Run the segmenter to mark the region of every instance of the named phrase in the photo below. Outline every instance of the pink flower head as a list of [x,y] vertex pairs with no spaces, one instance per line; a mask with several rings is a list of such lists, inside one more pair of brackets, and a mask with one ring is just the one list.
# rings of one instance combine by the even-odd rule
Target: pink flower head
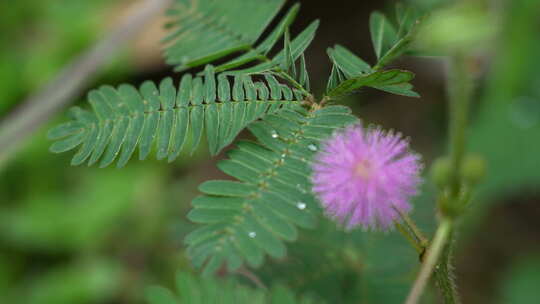
[[365,129],[358,123],[336,133],[324,142],[319,153],[315,157],[312,176],[313,190],[320,200],[328,215],[343,224],[349,229],[361,226],[365,229],[373,228],[387,229],[392,227],[395,220],[399,218],[398,210],[406,214],[412,209],[408,201],[410,197],[416,194],[418,185],[421,181],[419,174],[422,167],[419,156],[409,151],[408,141],[404,140],[401,135],[383,131],[378,128],[371,128]]

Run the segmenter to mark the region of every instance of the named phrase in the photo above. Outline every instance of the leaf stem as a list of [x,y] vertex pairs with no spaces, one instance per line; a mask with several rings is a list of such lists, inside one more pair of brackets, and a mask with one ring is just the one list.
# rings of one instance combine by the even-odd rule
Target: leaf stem
[[411,232],[418,243],[424,250],[428,246],[429,242],[428,240],[421,231],[412,219],[406,214],[397,208],[394,208],[398,213],[406,226]]
[[421,256],[424,250],[423,248],[413,235],[411,234],[410,230],[409,230],[400,223],[396,222],[395,225],[396,228],[415,249],[418,253]]
[[424,290],[442,251],[449,237],[452,227],[452,220],[448,218],[444,218],[438,228],[434,238],[427,251],[426,257],[423,263],[418,276],[410,292],[405,304],[416,304],[418,301]]
[[312,94],[309,92],[299,83],[290,75],[286,72],[284,71],[280,68],[275,68],[276,73],[281,77],[287,81],[293,86],[299,90],[305,95],[307,96],[311,96]]

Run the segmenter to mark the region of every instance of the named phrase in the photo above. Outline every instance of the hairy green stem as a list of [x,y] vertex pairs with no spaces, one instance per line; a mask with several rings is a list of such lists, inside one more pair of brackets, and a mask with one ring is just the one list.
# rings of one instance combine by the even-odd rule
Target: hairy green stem
[[453,236],[453,229],[450,233],[448,238],[449,240],[446,244],[441,255],[439,263],[436,268],[434,275],[436,284],[440,291],[444,303],[450,303],[455,304],[460,303],[459,294],[458,296],[457,287],[455,281],[454,269],[451,262],[452,258],[453,244],[452,240]]
[[452,220],[444,217],[436,232],[435,236],[428,249],[423,263],[421,267],[420,272],[406,300],[405,304],[416,304],[420,298],[439,259],[439,257],[444,248],[450,234],[452,227]]

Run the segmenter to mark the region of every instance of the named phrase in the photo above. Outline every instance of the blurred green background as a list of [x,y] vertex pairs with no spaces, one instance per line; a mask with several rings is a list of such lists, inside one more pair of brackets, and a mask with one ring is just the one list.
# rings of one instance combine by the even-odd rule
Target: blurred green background
[[[70,155],[49,154],[45,131],[66,116],[63,112],[32,136],[11,160],[0,167],[0,303],[58,304],[69,303],[143,303],[142,288],[150,284],[172,285],[176,270],[194,272],[184,254],[183,237],[194,227],[185,217],[199,182],[221,176],[203,146],[193,157],[185,156],[173,163],[134,160],[124,169],[103,169],[69,166]],[[487,178],[476,193],[474,205],[462,222],[455,253],[457,277],[464,303],[536,303],[539,297],[540,273],[540,74],[540,0],[486,1],[479,1],[497,32],[496,37],[474,49],[479,71],[468,139],[469,149],[484,156],[489,166]],[[287,259],[268,261],[262,269],[252,270],[268,285],[279,283],[328,303],[400,303],[411,283],[418,265],[414,252],[397,233],[338,232],[332,223],[322,220],[316,231],[303,231],[298,242],[291,244]],[[57,73],[78,54],[88,48],[114,27],[133,1],[80,0],[0,1],[0,119]],[[411,138],[412,147],[422,154],[428,168],[430,162],[445,151],[446,118],[445,67],[441,58],[406,57],[393,64],[414,71],[417,75],[414,83],[422,98],[418,100],[366,90],[346,101],[364,121],[400,131]],[[343,44],[367,60],[374,61],[368,30],[369,13],[376,9],[391,13],[394,1],[306,0],[291,32],[296,33],[315,18],[321,18],[321,27],[315,41],[306,54],[313,82],[320,93],[331,67],[324,51],[335,43]],[[161,59],[159,40],[164,19],[158,18],[123,51],[113,56],[114,62],[103,70],[90,88],[105,83],[114,85],[125,82],[137,85],[147,79],[158,80],[173,72]],[[427,232],[433,230],[434,190],[428,180],[423,195],[416,200],[413,216]],[[427,7],[450,1],[418,0],[416,4]],[[236,275],[241,284],[252,284],[240,275]],[[84,105],[84,93],[75,102]]]

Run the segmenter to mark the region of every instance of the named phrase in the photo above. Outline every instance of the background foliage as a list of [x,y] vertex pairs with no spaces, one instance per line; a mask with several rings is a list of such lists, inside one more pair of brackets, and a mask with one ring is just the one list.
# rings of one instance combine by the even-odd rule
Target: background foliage
[[[197,185],[208,179],[225,179],[209,156],[206,139],[191,158],[185,150],[172,165],[150,160],[143,162],[133,160],[122,170],[79,167],[68,167],[69,155],[52,155],[47,152],[48,144],[43,130],[35,136],[13,161],[0,168],[0,301],[10,303],[139,303],[143,301],[142,287],[155,283],[173,288],[176,270],[193,273],[182,239],[195,227],[186,217],[192,199],[198,195]],[[457,248],[458,269],[465,303],[532,303],[535,298],[534,287],[540,282],[536,270],[540,258],[538,217],[540,134],[540,97],[537,53],[540,47],[537,37],[539,5],[533,0],[506,1],[495,13],[501,17],[500,31],[493,47],[498,52],[484,54],[478,68],[486,68],[479,82],[469,148],[486,156],[489,164],[488,178],[479,193],[471,214],[463,223],[463,237]],[[315,230],[299,230],[296,242],[289,245],[287,257],[271,258],[262,268],[252,271],[267,285],[285,286],[310,300],[332,303],[395,303],[400,301],[415,273],[416,255],[396,233],[340,233],[331,222],[322,221]],[[47,0],[38,2],[17,1],[1,11],[0,62],[0,114],[5,114],[23,97],[54,74],[64,64],[108,29],[105,25],[122,9],[123,2]],[[442,65],[435,60],[406,57],[398,63],[416,72],[415,89],[423,98],[419,100],[395,97],[366,88],[359,96],[347,97],[347,102],[363,120],[399,130],[411,137],[414,148],[423,154],[427,162],[442,151],[445,112]],[[313,26],[311,21],[321,18],[317,38],[307,53],[313,90],[325,91],[325,79],[333,66],[326,58],[326,46],[340,43],[370,62],[378,62],[370,44],[369,13],[375,9],[392,13],[394,4],[377,1],[346,1],[342,8],[328,8],[324,1],[305,1],[291,30],[292,38]],[[169,71],[169,67],[153,66],[147,69],[131,63],[137,54],[125,54],[99,79],[99,83],[128,83],[138,87],[143,79],[161,80]],[[433,208],[431,185],[427,182],[425,194],[416,201],[414,216],[426,230],[430,230]],[[242,289],[255,287],[244,271],[231,276]],[[420,5],[433,6],[435,1],[419,1]]]

